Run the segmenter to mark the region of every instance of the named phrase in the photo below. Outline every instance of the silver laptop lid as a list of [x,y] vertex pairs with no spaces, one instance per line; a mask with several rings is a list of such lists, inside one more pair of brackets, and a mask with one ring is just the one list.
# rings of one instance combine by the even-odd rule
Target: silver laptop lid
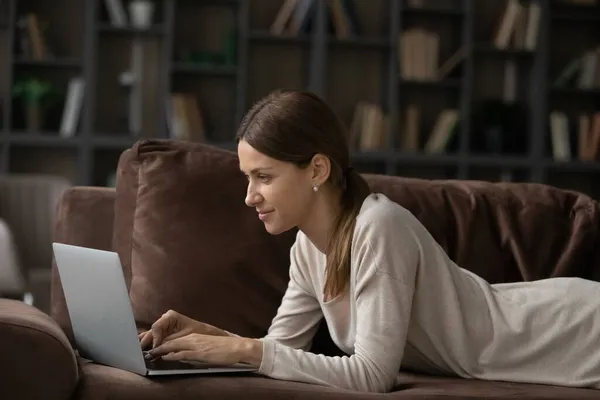
[[76,342],[82,356],[99,363],[141,374],[146,374],[146,368],[138,337],[132,310],[118,253],[58,243],[53,243],[54,253]]

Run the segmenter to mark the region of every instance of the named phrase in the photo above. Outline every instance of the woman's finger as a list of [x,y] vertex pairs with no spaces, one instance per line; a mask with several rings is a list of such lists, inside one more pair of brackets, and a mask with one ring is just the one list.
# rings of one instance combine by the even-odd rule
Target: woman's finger
[[163,341],[165,333],[167,333],[169,329],[169,321],[165,318],[161,318],[153,324],[151,328],[152,334],[152,347],[154,348],[159,346]]
[[189,350],[185,350],[181,351],[168,353],[162,356],[162,359],[169,361],[199,361],[196,357],[196,352]]
[[166,354],[173,352],[178,352],[188,350],[193,350],[193,345],[191,344],[188,335],[183,337],[177,338],[167,342],[164,342],[151,350],[150,351],[151,356],[163,356]]
[[183,331],[176,332],[168,336],[163,339],[163,342],[167,342],[187,335],[190,333],[188,331],[182,330]]
[[140,341],[140,345],[142,349],[144,349],[148,347],[152,342],[153,334],[152,336],[152,331],[146,331],[148,332],[144,332],[142,337]]

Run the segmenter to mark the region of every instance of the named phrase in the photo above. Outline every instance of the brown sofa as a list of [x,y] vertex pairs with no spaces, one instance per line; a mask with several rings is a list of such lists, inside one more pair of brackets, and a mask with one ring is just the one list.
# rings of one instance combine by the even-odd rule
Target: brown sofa
[[[284,293],[288,277],[288,254],[295,232],[273,237],[267,233],[253,211],[244,205],[245,179],[238,171],[236,155],[232,152],[203,145],[157,140],[141,141],[120,156],[117,189],[76,187],[69,190],[60,203],[55,235],[56,241],[120,252],[132,305],[141,330],[170,308],[244,336],[258,337],[264,335]],[[59,278],[54,269],[51,317],[18,301],[0,300],[0,370],[2,399],[86,400],[115,399],[363,399],[380,396],[399,399],[600,399],[600,390],[566,388],[518,383],[494,382],[427,376],[400,371],[393,393],[369,394],[295,382],[279,381],[256,375],[147,378],[87,361],[73,350],[72,335]],[[413,211],[457,262],[494,283],[562,276],[577,276],[598,280],[600,276],[600,217],[598,203],[585,195],[536,184],[435,181],[368,175],[369,185]],[[313,351],[331,355],[341,354],[322,325],[314,340]]]

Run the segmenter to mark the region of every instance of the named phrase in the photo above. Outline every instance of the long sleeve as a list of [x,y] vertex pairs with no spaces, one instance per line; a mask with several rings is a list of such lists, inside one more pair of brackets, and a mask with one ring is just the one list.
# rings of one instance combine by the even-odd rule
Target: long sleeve
[[311,345],[319,323],[323,316],[319,302],[311,291],[306,279],[299,267],[301,254],[299,254],[298,243],[294,243],[290,252],[290,279],[281,304],[270,326],[267,335],[262,339],[271,340],[288,347],[296,349],[308,350]]
[[352,252],[355,284],[351,295],[356,304],[356,334],[353,354],[349,356],[329,357],[291,348],[275,341],[264,339],[263,358],[259,373],[275,378],[330,386],[364,392],[386,392],[391,390],[401,365],[410,320],[416,270],[419,262],[419,247],[414,234],[399,218],[390,218],[383,215],[365,223],[357,223]]

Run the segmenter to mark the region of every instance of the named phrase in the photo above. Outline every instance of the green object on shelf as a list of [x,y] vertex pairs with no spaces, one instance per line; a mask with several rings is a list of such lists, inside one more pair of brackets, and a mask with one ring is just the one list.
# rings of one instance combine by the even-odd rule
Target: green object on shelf
[[236,65],[237,47],[237,31],[234,27],[226,31],[224,39],[224,50],[222,51],[201,50],[195,51],[184,51],[181,57],[182,61],[197,65],[210,66]]
[[13,88],[13,95],[18,98],[22,98],[27,104],[38,104],[45,100],[52,91],[52,86],[49,82],[34,78],[28,78],[28,79],[17,81]]
[[217,65],[221,65],[224,63],[225,59],[224,55],[221,53],[213,51],[196,51],[190,53],[187,61],[194,64],[212,66]]

